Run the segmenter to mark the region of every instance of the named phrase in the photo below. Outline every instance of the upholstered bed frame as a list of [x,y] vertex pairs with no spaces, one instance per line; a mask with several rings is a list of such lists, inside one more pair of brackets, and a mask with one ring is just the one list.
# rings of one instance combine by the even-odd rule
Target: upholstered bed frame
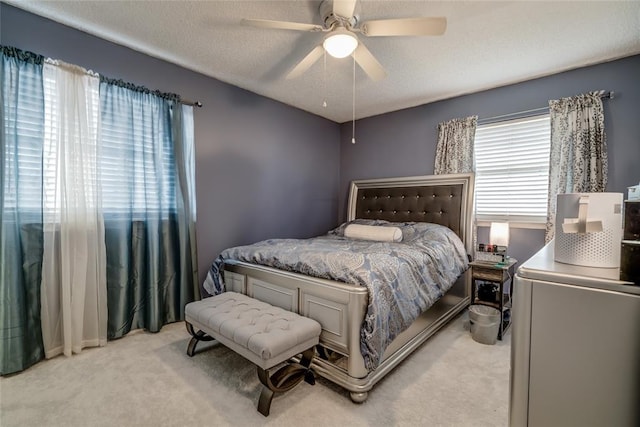
[[[363,287],[311,277],[238,261],[227,261],[225,265],[225,281],[227,290],[244,293],[252,297],[317,320],[322,326],[318,355],[312,365],[315,372],[350,391],[351,399],[356,402],[364,401],[373,386],[418,347],[469,304],[470,280],[469,272],[464,273],[446,294],[391,343],[385,352],[381,363],[375,371],[367,372],[360,350],[360,327],[367,309],[368,291]],[[456,174],[352,181],[349,195],[348,220],[359,218],[380,219],[396,222],[409,221],[438,223],[451,228],[464,241],[468,254],[472,253],[472,224],[474,180],[473,174]]]

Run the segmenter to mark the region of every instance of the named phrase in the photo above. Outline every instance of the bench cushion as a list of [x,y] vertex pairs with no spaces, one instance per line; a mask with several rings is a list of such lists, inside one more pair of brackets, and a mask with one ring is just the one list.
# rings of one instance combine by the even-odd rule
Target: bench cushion
[[264,369],[268,369],[318,344],[321,327],[319,323],[313,320],[235,292],[226,292],[219,295],[186,304],[185,320],[260,367]]

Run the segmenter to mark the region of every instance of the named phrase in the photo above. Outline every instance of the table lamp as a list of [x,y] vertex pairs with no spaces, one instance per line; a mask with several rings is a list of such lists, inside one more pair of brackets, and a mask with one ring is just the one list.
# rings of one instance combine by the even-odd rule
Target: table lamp
[[506,253],[509,242],[509,224],[506,222],[492,222],[490,228],[490,234],[489,238],[490,244],[498,247],[498,252],[504,252],[506,258]]

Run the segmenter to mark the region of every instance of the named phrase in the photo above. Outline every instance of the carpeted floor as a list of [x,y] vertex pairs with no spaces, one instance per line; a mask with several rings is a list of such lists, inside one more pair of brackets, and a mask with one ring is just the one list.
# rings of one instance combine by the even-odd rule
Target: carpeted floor
[[322,379],[313,386],[302,383],[288,393],[274,397],[270,416],[265,418],[255,410],[261,388],[254,365],[220,345],[214,345],[190,358],[185,353],[189,335],[182,323],[167,325],[157,334],[135,332],[102,348],[87,349],[71,358],[60,357],[40,363],[22,373],[0,379],[0,423],[2,427],[33,426],[293,426],[507,426],[510,346],[510,333],[495,345],[484,345],[471,340],[466,312],[456,318],[374,387],[365,403],[353,404],[346,391]]

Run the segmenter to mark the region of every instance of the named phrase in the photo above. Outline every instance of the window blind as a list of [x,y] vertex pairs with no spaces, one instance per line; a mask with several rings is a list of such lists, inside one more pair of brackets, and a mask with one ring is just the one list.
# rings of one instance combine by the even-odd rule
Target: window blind
[[478,126],[475,139],[476,189],[476,211],[478,220],[503,220],[527,222],[544,222],[546,218],[548,190],[550,143],[550,123],[549,114]]
[[100,95],[101,111],[99,146],[99,177],[102,189],[102,205],[105,215],[120,214],[132,215],[134,219],[143,219],[154,213],[164,218],[176,210],[175,183],[176,178],[175,163],[172,141],[169,106],[153,95],[135,92],[128,89],[101,83]]
[[[85,80],[83,87],[87,90],[80,93],[84,94],[75,100],[77,110],[86,116],[85,125],[64,119],[64,115],[69,114],[65,106],[71,102],[67,93],[70,86],[75,87],[68,78],[62,77],[59,73],[61,67],[45,62],[43,70],[44,104],[45,109],[44,122],[44,134],[42,164],[43,186],[42,203],[45,222],[58,222],[61,206],[68,204],[74,197],[63,196],[63,187],[66,195],[79,190],[70,185],[69,179],[76,180],[75,185],[89,184],[82,188],[83,199],[87,207],[96,208],[97,199],[96,195],[97,165],[96,153],[99,94],[97,84],[91,84],[89,80]],[[82,140],[84,164],[81,177],[76,175],[77,171],[70,174],[68,169],[78,160],[72,160],[79,155],[75,152],[80,147],[68,148],[72,141],[80,138],[84,131],[85,135]],[[89,75],[84,77],[84,79],[90,79]]]
[[43,119],[44,112],[43,101],[43,88],[40,68],[33,67],[22,67],[19,72],[7,72],[0,84],[4,85],[2,93],[4,98],[0,98],[3,103],[4,114],[3,121],[6,141],[0,149],[4,150],[2,168],[8,168],[4,172],[5,179],[4,186],[4,209],[18,209],[23,213],[31,213],[38,214],[41,210]]

